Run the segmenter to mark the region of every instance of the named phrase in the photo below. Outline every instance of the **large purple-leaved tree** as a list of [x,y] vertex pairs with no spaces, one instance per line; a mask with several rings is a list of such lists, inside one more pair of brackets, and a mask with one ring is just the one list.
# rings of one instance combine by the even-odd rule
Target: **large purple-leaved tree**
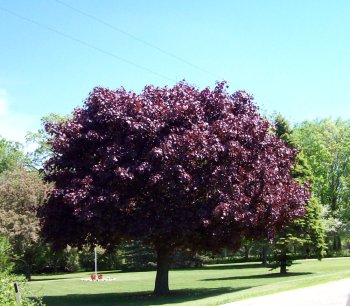
[[116,245],[124,239],[137,239],[153,245],[157,253],[157,272],[154,293],[159,294],[169,293],[168,278],[169,262],[173,251],[180,248],[203,249],[219,249],[225,245],[237,249],[243,237],[273,237],[275,230],[282,227],[293,219],[304,215],[304,207],[309,198],[308,188],[297,183],[290,174],[293,164],[294,152],[274,136],[268,122],[260,116],[251,96],[241,91],[229,95],[224,82],[217,84],[213,91],[208,88],[202,90],[182,82],[171,88],[148,86],[139,94],[121,89],[113,90],[97,87],[90,94],[82,108],[76,108],[71,119],[61,124],[47,124],[46,129],[52,136],[53,157],[44,165],[47,179],[55,183],[55,188],[48,202],[41,211],[43,231],[48,240],[54,242],[56,246],[98,244],[106,248]]

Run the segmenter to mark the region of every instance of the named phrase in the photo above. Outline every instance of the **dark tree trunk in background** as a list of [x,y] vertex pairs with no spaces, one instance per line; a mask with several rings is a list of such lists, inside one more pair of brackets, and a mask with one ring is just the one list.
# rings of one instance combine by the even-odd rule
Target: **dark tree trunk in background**
[[249,259],[249,254],[251,247],[252,246],[249,246],[245,245],[244,248],[244,261],[246,261],[246,263]]
[[305,247],[305,251],[303,252],[305,252],[305,256],[304,256],[306,259],[311,258],[311,249],[309,245]]
[[280,274],[286,274],[287,272],[287,254],[286,250],[282,250],[280,258]]
[[24,268],[24,274],[27,281],[31,281],[31,277],[32,265],[27,263],[25,260],[19,258],[11,257],[11,260],[18,261],[19,261],[23,264]]
[[31,281],[31,272],[32,268],[31,270],[31,265],[27,264],[25,266],[25,278],[29,281]]
[[341,251],[342,247],[342,243],[340,235],[339,234],[337,235],[338,239],[338,250]]
[[341,239],[338,233],[334,233],[333,240],[333,251],[340,251],[341,249]]
[[169,288],[169,280],[168,278],[170,262],[170,250],[164,247],[158,247],[156,248],[157,254],[157,272],[156,276],[154,294],[159,295],[167,295],[170,293]]
[[261,258],[262,264],[265,264],[263,265],[267,264],[267,246],[263,246],[261,252]]

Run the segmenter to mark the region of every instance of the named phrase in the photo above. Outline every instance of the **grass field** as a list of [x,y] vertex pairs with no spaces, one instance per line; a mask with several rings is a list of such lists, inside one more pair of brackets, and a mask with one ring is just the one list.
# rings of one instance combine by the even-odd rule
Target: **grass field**
[[34,276],[30,286],[34,294],[44,296],[44,302],[49,306],[84,306],[145,305],[201,305],[216,305],[248,298],[312,285],[340,279],[350,277],[350,258],[337,258],[339,259],[310,260],[296,261],[290,269],[290,273],[286,276],[280,276],[276,271],[272,271],[258,263],[212,265],[197,269],[177,270],[170,272],[170,288],[174,294],[167,297],[154,297],[152,293],[155,277],[155,272],[135,272],[131,273],[107,272],[104,275],[116,278],[114,282],[84,282],[79,279],[89,277],[90,273],[82,273]]

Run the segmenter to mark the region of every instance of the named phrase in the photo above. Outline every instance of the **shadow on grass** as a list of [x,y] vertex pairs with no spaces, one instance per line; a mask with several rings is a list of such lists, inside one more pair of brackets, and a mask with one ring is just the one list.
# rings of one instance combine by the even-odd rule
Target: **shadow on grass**
[[[104,274],[102,275],[107,274],[112,274],[123,273],[123,271],[121,270],[112,270],[108,271],[101,271],[98,273]],[[92,274],[94,272],[89,273]],[[86,272],[88,273],[90,272]]]
[[216,270],[237,269],[247,269],[262,268],[267,267],[267,266],[260,263],[250,263],[240,264],[234,263],[236,264],[228,264],[210,265],[198,268],[198,270]]
[[70,279],[73,280],[81,278],[79,277],[64,277],[60,278],[54,277],[50,277],[44,278],[45,277],[38,279],[33,279],[33,278],[29,281],[31,282],[48,281],[55,281],[66,280]]
[[256,275],[238,276],[219,278],[214,278],[204,279],[201,281],[219,281],[230,280],[249,279],[257,279],[276,278],[285,278],[294,276],[309,275],[314,273],[308,272],[291,272],[286,274],[274,273],[262,274]]
[[43,302],[48,306],[94,306],[134,305],[138,306],[153,305],[159,305],[176,303],[189,302],[206,298],[248,289],[252,287],[240,287],[236,288],[226,287],[221,288],[203,288],[193,289],[175,290],[168,296],[156,296],[149,292],[123,293],[79,294],[71,294],[59,296],[47,296],[43,298]]
[[[43,274],[39,274],[32,276],[34,277],[30,280],[33,282],[41,281],[45,281],[58,280],[56,281],[68,279],[74,280],[84,278],[90,278],[90,276],[95,273],[93,272],[85,271],[79,273],[75,272],[69,273],[70,272],[62,273]],[[109,274],[116,274],[122,272],[119,270],[113,270],[109,271],[105,271],[97,272],[104,275]],[[67,277],[60,277],[61,275],[65,275]]]
[[[272,267],[268,264],[256,263],[240,263],[224,264],[212,265],[208,265],[203,267],[195,268],[197,270],[222,270],[231,269],[235,270],[240,269],[247,269],[264,268],[268,268]],[[296,265],[301,264],[298,262],[293,262],[293,266]]]

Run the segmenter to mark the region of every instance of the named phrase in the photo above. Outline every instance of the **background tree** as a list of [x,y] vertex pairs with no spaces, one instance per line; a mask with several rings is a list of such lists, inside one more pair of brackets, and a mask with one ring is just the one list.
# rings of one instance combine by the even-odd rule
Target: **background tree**
[[325,254],[326,249],[325,240],[325,230],[324,225],[322,221],[322,214],[321,207],[316,196],[311,198],[306,207],[306,213],[304,217],[294,221],[301,229],[300,233],[300,237],[303,239],[301,247],[303,252],[304,257],[309,258],[312,256],[316,256],[320,260]]
[[43,305],[42,299],[33,296],[33,293],[29,291],[25,281],[23,278],[16,275],[11,274],[12,266],[11,258],[12,254],[11,246],[7,238],[1,235],[0,236],[0,306],[12,306],[17,305],[13,284],[15,282],[19,283],[21,291],[21,296],[20,301],[22,306],[36,306]]
[[289,148],[296,149],[296,143],[292,135],[293,131],[287,119],[284,118],[281,114],[277,114],[273,120],[274,128],[275,133],[278,138],[284,141],[284,142]]
[[10,257],[11,250],[11,246],[8,240],[8,238],[2,235],[0,235],[0,274],[6,272],[11,271],[13,264],[11,260],[11,255]]
[[30,279],[30,268],[36,257],[35,251],[39,238],[40,227],[37,215],[37,208],[41,206],[45,201],[51,186],[43,182],[37,172],[29,172],[21,167],[12,171],[6,171],[0,175],[0,234],[8,238],[11,244],[14,257],[18,260],[23,261],[26,265],[26,277]]
[[25,156],[22,150],[22,146],[19,143],[6,140],[0,136],[0,173],[1,173],[8,170],[12,170],[19,167],[24,166],[28,161],[25,157]]
[[[298,247],[303,250],[304,256],[309,257],[313,255],[320,259],[325,254],[324,229],[321,216],[321,208],[317,198],[313,196],[306,206],[306,212],[305,216],[296,219],[290,224],[282,229],[278,234],[274,240],[274,252],[277,259],[277,263],[280,268],[280,273],[284,274],[287,273],[287,266],[291,264],[289,254],[292,248]],[[280,115],[276,115],[274,122],[276,136],[284,141],[285,144],[292,149],[299,151],[295,158],[295,165],[291,172],[292,176],[301,184],[308,183],[312,184],[313,180],[312,171],[304,154],[302,149],[299,149],[293,136],[293,131],[287,120]]]
[[70,245],[98,244],[106,248],[113,247],[125,238],[133,238],[154,246],[157,256],[156,295],[169,293],[168,276],[170,258],[173,251],[180,248],[203,249],[219,249],[224,246],[239,248],[241,237],[272,237],[276,229],[304,214],[304,207],[309,197],[309,192],[292,178],[290,172],[293,167],[294,152],[271,133],[269,123],[259,115],[251,97],[243,91],[230,95],[225,88],[225,83],[219,83],[213,91],[207,88],[201,91],[185,83],[179,83],[172,88],[148,86],[139,94],[122,89],[114,90],[95,88],[90,94],[83,107],[75,110],[72,119],[60,124],[47,124],[46,129],[52,137],[53,156],[45,165],[47,180],[55,182],[56,186],[48,202],[42,209],[43,232],[49,241],[53,241],[57,247]]
[[28,153],[28,157],[31,161],[32,165],[38,169],[42,168],[44,162],[48,160],[52,156],[52,151],[51,146],[49,142],[49,135],[44,129],[45,124],[55,124],[64,123],[70,116],[63,116],[59,114],[55,113],[50,113],[41,119],[43,126],[43,128],[41,128],[35,132],[28,132],[26,135],[26,143],[29,145],[34,145],[35,148],[32,152]]
[[[326,218],[336,219],[343,223],[338,228],[346,228],[349,222],[350,200],[350,122],[339,120],[333,121],[329,119],[324,119],[311,122],[304,122],[297,126],[295,130],[295,138],[298,143],[303,149],[312,170],[314,178],[314,189],[315,195],[319,198],[322,205],[326,207],[328,214]],[[341,249],[341,231],[337,231],[328,232],[332,235],[333,245],[333,250],[337,251]]]

